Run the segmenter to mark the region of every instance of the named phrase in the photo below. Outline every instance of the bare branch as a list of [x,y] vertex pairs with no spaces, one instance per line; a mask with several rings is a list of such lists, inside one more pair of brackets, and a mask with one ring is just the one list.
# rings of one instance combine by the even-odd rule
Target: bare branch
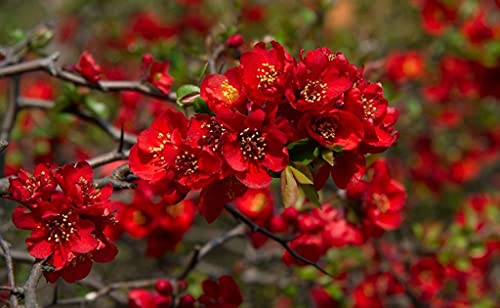
[[27,307],[34,308],[38,307],[37,299],[36,294],[36,290],[39,280],[43,273],[43,267],[45,263],[46,259],[38,260],[33,266],[31,270],[28,278],[24,286],[25,306]]
[[243,214],[234,207],[230,205],[226,205],[225,207],[235,218],[243,223],[249,227],[252,232],[257,232],[262,234],[273,240],[279,244],[291,255],[297,260],[312,266],[325,275],[332,276],[331,274],[321,267],[315,262],[311,261],[304,257],[299,254],[288,245],[289,240],[280,237],[256,224]]
[[14,268],[10,251],[10,248],[8,244],[3,238],[1,234],[0,235],[0,246],[3,252],[4,257],[6,265],[7,272],[7,276],[10,290],[10,297],[9,295],[10,303],[11,307],[18,307],[18,301],[15,293],[14,290],[16,290],[15,278],[14,273]]
[[156,88],[148,84],[141,81],[119,81],[101,80],[95,83],[86,79],[79,74],[75,72],[68,71],[58,67],[56,63],[60,55],[58,51],[46,57],[23,62],[0,68],[0,77],[4,77],[36,71],[43,71],[58,79],[72,83],[76,85],[98,90],[105,92],[118,92],[127,90],[141,93],[153,97],[170,101],[175,102],[176,97],[175,93],[172,92],[165,94]]

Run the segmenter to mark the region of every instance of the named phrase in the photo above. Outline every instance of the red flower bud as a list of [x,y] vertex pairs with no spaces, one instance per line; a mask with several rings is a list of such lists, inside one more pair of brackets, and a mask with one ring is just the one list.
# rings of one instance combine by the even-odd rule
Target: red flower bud
[[161,294],[167,296],[172,294],[173,290],[172,284],[169,280],[165,279],[158,279],[155,285],[156,291]]
[[191,294],[187,294],[180,297],[178,304],[178,307],[181,308],[193,308],[195,304],[195,299]]
[[243,43],[244,41],[244,37],[240,34],[232,34],[226,41],[226,45],[232,48],[236,48],[240,47]]

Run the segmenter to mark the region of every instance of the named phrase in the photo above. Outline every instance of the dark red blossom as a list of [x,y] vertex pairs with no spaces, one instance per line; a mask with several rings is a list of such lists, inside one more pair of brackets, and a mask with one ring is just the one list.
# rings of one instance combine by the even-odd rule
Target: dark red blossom
[[445,270],[444,268],[435,257],[427,257],[419,259],[416,263],[415,262],[412,266],[410,270],[410,281],[411,285],[416,287],[419,291],[419,295],[425,300],[429,300],[436,294],[440,291],[444,283],[445,275]]
[[387,58],[385,64],[387,77],[394,83],[399,84],[407,81],[414,80],[418,79],[422,77],[424,72],[424,60],[421,54],[417,51],[407,51],[405,52],[392,52]]
[[468,20],[463,24],[462,28],[462,32],[471,44],[479,45],[489,40],[494,38],[495,34],[494,28],[487,25],[486,22],[486,16],[485,11],[479,10],[474,17]]
[[92,55],[88,51],[84,51],[81,55],[78,62],[75,66],[75,69],[82,74],[82,76],[91,81],[95,83],[101,79],[102,75],[102,71],[100,65],[96,64],[94,59]]
[[240,306],[243,302],[242,294],[239,288],[234,279],[231,276],[225,275],[216,280],[209,279],[202,281],[202,286],[203,294],[197,299],[204,307],[211,308],[223,307],[228,308],[235,308]]
[[358,78],[357,70],[355,66],[349,63],[345,57],[339,53],[335,54],[325,48],[321,48],[308,52],[304,58],[301,53],[301,61],[295,67],[291,85],[286,91],[286,95],[291,105],[296,109],[302,111],[313,110],[322,111],[329,105],[327,110],[332,108],[339,96],[349,89]]
[[432,35],[441,35],[445,30],[446,26],[453,22],[457,16],[457,8],[456,3],[442,0],[420,0],[422,25],[425,31]]
[[363,124],[355,115],[349,112],[338,110],[334,110],[324,113],[309,113],[305,115],[300,125],[305,128],[309,136],[323,146],[337,151],[344,150],[353,150],[357,148],[359,143],[363,137]]
[[[26,240],[29,253],[37,259],[43,259],[48,258],[48,263],[54,266],[54,271],[46,274],[47,279],[53,282],[61,276],[68,282],[72,282],[82,279],[88,275],[94,261],[99,262],[108,262],[114,259],[117,253],[117,249],[107,235],[107,230],[116,223],[113,211],[113,204],[108,200],[111,193],[109,187],[100,190],[93,186],[93,175],[92,168],[85,162],[81,162],[75,165],[69,164],[55,170],[50,169],[45,165],[38,165],[33,176],[21,170],[17,178],[11,180],[11,188],[14,199],[23,203],[23,206],[19,206],[13,211],[12,218],[15,225],[21,229],[31,230],[31,234]],[[26,195],[27,186],[31,189],[31,193]],[[55,190],[58,184],[61,190]]]
[[262,188],[268,185],[271,181],[271,177],[268,173],[268,170],[279,172],[283,170],[288,163],[288,151],[285,145],[287,140],[286,135],[270,123],[266,123],[266,115],[264,111],[260,110],[256,110],[246,117],[238,113],[234,113],[226,115],[221,115],[221,121],[228,130],[222,137],[224,158],[229,166],[234,170],[236,178],[249,188]]

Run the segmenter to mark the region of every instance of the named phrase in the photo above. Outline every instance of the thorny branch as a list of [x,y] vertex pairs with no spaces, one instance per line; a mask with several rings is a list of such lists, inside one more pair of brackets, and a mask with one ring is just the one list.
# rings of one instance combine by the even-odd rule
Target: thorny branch
[[248,226],[252,232],[257,232],[262,234],[271,239],[279,244],[291,255],[297,260],[312,266],[325,275],[332,276],[332,275],[316,263],[306,258],[299,254],[288,245],[289,240],[280,237],[256,224],[243,214],[234,207],[226,204],[225,207],[228,212],[230,212],[233,217]]

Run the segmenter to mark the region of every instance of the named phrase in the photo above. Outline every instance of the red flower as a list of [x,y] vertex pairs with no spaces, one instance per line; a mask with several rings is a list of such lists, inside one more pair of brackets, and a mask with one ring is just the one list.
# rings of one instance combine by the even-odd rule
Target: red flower
[[244,193],[247,188],[239,181],[234,176],[230,176],[209,185],[202,190],[200,194],[199,207],[200,214],[203,215],[208,223],[213,222],[222,212],[226,203],[233,200]]
[[226,43],[226,45],[232,48],[236,48],[240,47],[243,43],[244,42],[244,38],[241,34],[237,33],[238,34],[234,34],[227,38]]
[[309,136],[315,140],[321,145],[330,149],[335,149],[336,151],[345,150],[352,150],[356,149],[363,136],[363,126],[361,121],[353,114],[345,111],[334,109],[329,112],[323,113],[309,113],[304,116],[302,120],[301,126],[305,127]]
[[78,214],[67,200],[62,193],[56,193],[52,195],[50,200],[41,202],[36,210],[32,211],[27,211],[22,207],[17,207],[13,214],[13,219],[14,223],[18,228],[32,230],[31,236],[25,240],[30,254],[39,259],[43,259],[51,256],[49,261],[58,271],[68,264],[79,254],[89,253],[97,247],[98,242],[92,234],[94,230],[94,225],[88,220],[81,219]]
[[234,202],[239,211],[256,223],[262,225],[268,221],[271,217],[273,213],[274,206],[274,202],[269,188],[264,189],[254,190],[255,189],[248,190],[241,196],[237,198]]
[[130,168],[135,174],[144,179],[153,181],[157,181],[167,177],[172,177],[167,173],[171,170],[167,167],[174,164],[178,148],[182,144],[187,132],[188,121],[183,114],[175,110],[169,109],[162,115],[156,118],[148,129],[145,130],[139,135],[137,143],[131,150],[129,161]]
[[22,169],[19,170],[16,178],[9,178],[10,185],[9,188],[9,192],[12,196],[13,199],[23,203],[35,202],[32,206],[36,206],[36,200],[41,197],[46,198],[55,192],[57,185],[50,166],[45,164],[36,165],[33,175]]
[[[32,230],[31,235],[26,240],[29,253],[38,259],[48,258],[48,262],[54,266],[55,272],[45,273],[48,280],[52,282],[62,276],[66,281],[71,282],[82,279],[87,276],[92,266],[92,261],[103,262],[109,262],[117,255],[117,249],[106,235],[108,229],[116,222],[113,213],[113,204],[107,200],[111,193],[110,188],[96,189],[92,182],[93,172],[88,163],[82,162],[75,165],[67,165],[54,171],[49,169],[46,165],[38,165],[35,170],[35,176],[31,176],[24,171],[19,172],[20,177],[12,180],[11,188],[15,200],[23,202],[24,207],[19,206],[14,210],[12,218],[16,226],[21,229]],[[32,189],[29,195],[25,193],[26,188]],[[62,190],[55,190],[58,184]],[[55,173],[57,177],[51,177]]]
[[462,29],[463,34],[466,36],[470,43],[477,45],[481,44],[484,42],[494,38],[495,34],[494,29],[490,27],[486,24],[486,20],[485,11],[479,10],[475,16],[463,24]]
[[98,82],[101,78],[102,74],[101,67],[95,63],[93,56],[88,52],[84,51],[75,67],[75,69],[83,75],[87,79],[94,83]]
[[419,260],[414,264],[412,266],[410,270],[410,281],[411,285],[417,287],[420,292],[422,297],[427,300],[431,299],[433,296],[439,292],[444,283],[445,274],[443,266],[437,261],[435,257],[426,257]]
[[377,273],[367,277],[356,286],[353,292],[353,296],[355,304],[354,306],[358,308],[381,308],[385,307],[385,298],[389,295],[402,293],[404,289],[391,274],[385,273]]
[[392,179],[389,172],[387,164],[384,160],[377,160],[370,168],[373,172],[373,177],[366,187],[364,201],[364,205],[369,218],[377,226],[385,230],[392,230],[397,228],[401,224],[402,218],[401,211],[406,199],[406,193],[404,187],[398,182]]
[[159,62],[154,60],[150,54],[144,54],[142,61],[142,66],[145,71],[146,80],[158,89],[165,95],[170,92],[170,88],[174,81],[172,76],[168,74],[169,65],[168,61]]
[[287,90],[286,95],[291,105],[296,109],[301,111],[312,110],[322,111],[327,106],[334,106],[335,101],[342,94],[350,88],[357,79],[357,70],[354,65],[350,64],[344,56],[340,53],[334,54],[331,51],[324,48],[320,48],[307,53],[296,66],[292,86]]
[[265,123],[266,114],[261,110],[256,110],[246,117],[238,113],[234,113],[222,116],[221,121],[227,129],[227,132],[222,136],[224,157],[229,166],[235,171],[236,178],[248,187],[256,189],[266,187],[271,181],[271,177],[267,171],[268,169],[275,172],[279,172],[283,170],[288,163],[288,151],[285,145],[287,139],[285,134],[276,127],[270,123]]
[[450,6],[446,1],[438,0],[421,0],[423,1],[421,9],[423,27],[426,32],[432,35],[439,35],[443,34],[446,25],[451,23],[455,20],[457,16],[456,12],[458,8]]
[[389,55],[386,60],[385,64],[387,77],[394,83],[399,84],[410,80],[414,80],[419,78],[423,76],[424,70],[424,60],[422,56],[419,52],[415,51],[408,51],[406,52],[394,52]]
[[246,109],[246,98],[240,78],[239,72],[237,68],[231,68],[224,75],[218,74],[213,74],[206,77],[201,84],[200,89],[200,95],[207,103],[210,109],[216,114],[230,110],[237,110],[243,113]]
[[[289,243],[289,247],[301,256],[312,262],[317,262],[319,259],[325,252],[326,247],[324,245],[323,239],[319,236],[307,234],[304,234],[297,237]],[[307,264],[297,259],[293,256],[286,250],[283,256],[283,262],[287,265],[295,264],[299,266],[306,266]]]
[[209,279],[203,281],[202,286],[203,294],[199,297],[198,301],[206,307],[209,308],[223,307],[230,308],[234,308],[238,307],[243,303],[243,299],[239,288],[234,279],[231,276],[225,275],[220,277],[217,281]]
[[272,46],[270,50],[265,50],[265,43],[259,43],[255,45],[252,51],[244,53],[241,57],[240,62],[241,79],[246,88],[248,97],[257,105],[272,104],[283,101],[285,92],[295,61],[293,57],[278,43],[273,41],[271,44]]

